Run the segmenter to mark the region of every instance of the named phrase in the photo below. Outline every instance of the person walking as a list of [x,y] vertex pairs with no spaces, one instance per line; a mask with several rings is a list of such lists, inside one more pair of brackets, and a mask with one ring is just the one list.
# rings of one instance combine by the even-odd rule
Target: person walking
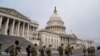
[[15,44],[13,44],[9,45],[9,46],[5,51],[7,54],[10,53],[10,56],[18,56],[18,52],[20,52],[20,48],[21,49],[19,45],[19,41],[17,40],[16,39]]
[[37,44],[34,44],[31,48],[31,56],[37,56]]
[[15,42],[16,49],[17,55],[16,53],[17,56],[21,54],[20,52],[21,48],[20,44],[19,46],[19,41],[17,39]]
[[86,48],[84,46],[83,49],[84,56],[86,56]]
[[9,52],[10,56],[17,56],[17,50],[15,45],[11,44],[12,45],[8,45],[10,46],[4,51],[8,54]]
[[65,55],[68,56],[68,47],[66,45],[65,50]]
[[91,56],[91,48],[89,47],[87,48],[88,54],[88,56]]
[[58,51],[60,56],[63,56],[63,44],[60,44],[62,45],[58,47]]
[[95,47],[93,46],[91,46],[91,56],[95,56]]
[[30,56],[30,51],[31,45],[28,45],[26,49],[27,55],[28,56]]
[[51,45],[49,45],[46,50],[46,52],[47,56],[51,56]]
[[72,47],[71,49],[70,45],[68,45],[68,56],[71,56],[72,54]]
[[45,47],[47,46],[44,46],[39,49],[40,55],[41,56],[45,56]]
[[2,45],[1,43],[0,46],[0,54],[1,56]]

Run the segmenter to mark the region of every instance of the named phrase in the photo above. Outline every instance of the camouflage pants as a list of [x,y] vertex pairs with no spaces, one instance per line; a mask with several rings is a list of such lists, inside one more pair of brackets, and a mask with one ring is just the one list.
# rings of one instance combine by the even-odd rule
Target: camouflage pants
[[1,52],[0,50],[0,54],[1,56]]
[[31,56],[37,56],[37,53],[31,53]]
[[41,53],[41,56],[45,56],[45,54],[43,53]]
[[48,55],[46,56],[51,56],[51,52],[46,54]]
[[62,56],[63,56],[63,52],[59,52],[59,55]]

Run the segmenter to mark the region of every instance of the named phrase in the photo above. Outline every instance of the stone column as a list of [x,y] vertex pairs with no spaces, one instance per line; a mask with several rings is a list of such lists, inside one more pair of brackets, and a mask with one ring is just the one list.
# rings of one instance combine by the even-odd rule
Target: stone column
[[13,20],[13,23],[12,23],[10,35],[12,35],[13,37],[14,33],[14,32],[15,20]]
[[25,23],[23,21],[23,26],[22,37],[24,37],[24,34],[25,30],[24,32],[25,28],[24,30],[25,26]]
[[27,32],[27,36],[29,36],[29,25],[28,23]]
[[53,29],[56,30],[56,28]]
[[1,30],[2,32],[1,26],[2,28],[2,18],[4,17],[0,16],[0,34],[2,33]]
[[17,31],[17,36],[19,36],[20,28],[20,22],[19,20],[18,24],[17,28],[18,26]]
[[35,27],[33,25],[32,33],[35,33]]
[[5,27],[4,34],[7,35],[8,33],[7,34],[8,29],[9,19],[8,17],[5,25]]

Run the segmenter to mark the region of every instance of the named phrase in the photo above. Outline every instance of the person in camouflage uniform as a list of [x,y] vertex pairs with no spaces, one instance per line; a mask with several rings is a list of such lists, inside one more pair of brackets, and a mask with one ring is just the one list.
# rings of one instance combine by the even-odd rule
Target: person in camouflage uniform
[[15,45],[10,45],[8,51],[10,54],[10,56],[17,56],[18,53]]
[[72,55],[72,47],[68,46],[66,46],[65,49],[65,55],[68,56]]
[[62,45],[58,47],[58,51],[60,56],[63,56],[63,44],[60,44]]
[[1,54],[2,44],[0,44],[0,56]]
[[31,50],[31,56],[37,56],[37,44],[35,44],[31,47],[30,52]]
[[86,48],[84,46],[83,49],[84,56],[86,56]]
[[47,46],[44,46],[40,48],[39,51],[41,56],[45,56],[45,47]]
[[71,49],[70,45],[68,45],[68,56],[72,55],[72,47]]
[[91,48],[89,47],[87,48],[88,54],[88,56],[91,56]]
[[65,49],[65,55],[68,56],[68,46],[66,46]]
[[47,56],[51,56],[51,45],[49,45],[46,50],[46,52]]
[[18,40],[14,42],[16,43],[14,44],[9,45],[9,46],[5,51],[6,53],[10,53],[10,56],[17,56],[19,51],[20,51],[19,42]]
[[91,52],[90,56],[95,56],[95,47],[91,46],[90,49],[90,54]]

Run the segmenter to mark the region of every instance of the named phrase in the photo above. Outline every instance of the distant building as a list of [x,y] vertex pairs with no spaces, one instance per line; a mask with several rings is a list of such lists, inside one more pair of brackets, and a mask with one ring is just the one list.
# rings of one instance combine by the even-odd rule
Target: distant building
[[85,40],[77,39],[76,44],[76,49],[83,49],[81,48],[86,47],[86,49],[89,47],[94,46],[94,41],[90,40]]
[[93,46],[94,46],[94,41],[90,40],[83,40],[83,45],[87,48]]

